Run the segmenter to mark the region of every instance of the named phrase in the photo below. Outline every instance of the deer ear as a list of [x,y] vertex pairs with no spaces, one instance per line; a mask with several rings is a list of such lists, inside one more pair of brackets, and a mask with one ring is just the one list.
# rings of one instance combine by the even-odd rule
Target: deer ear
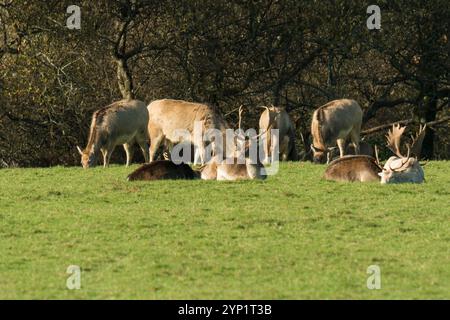
[[76,146],[77,149],[80,155],[83,155],[83,153],[82,149],[78,146]]
[[378,175],[378,176],[382,177],[383,176],[383,172],[379,172]]
[[310,146],[310,147],[313,152],[316,152],[316,150],[314,146],[313,145],[312,143]]

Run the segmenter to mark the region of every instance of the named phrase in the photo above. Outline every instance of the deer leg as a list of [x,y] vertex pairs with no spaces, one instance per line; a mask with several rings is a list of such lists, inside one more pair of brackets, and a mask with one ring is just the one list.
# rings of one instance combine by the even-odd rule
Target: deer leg
[[203,144],[201,142],[197,147],[195,152],[194,161],[194,166],[195,164],[196,166],[198,157],[200,157],[200,163],[202,166],[205,162],[205,149]]
[[354,129],[351,133],[351,140],[354,147],[355,152],[355,156],[356,155],[360,154],[360,148],[359,144],[360,140],[360,136],[359,131],[355,130]]
[[113,149],[108,149],[110,148],[102,150],[103,158],[103,167],[106,168],[109,166],[110,159]]
[[149,143],[148,132],[144,130],[143,132],[139,132],[136,136],[136,141],[138,144],[143,154],[145,163],[148,163],[149,161]]
[[273,163],[276,161],[274,160],[280,161],[280,145],[279,136],[274,134],[271,138],[270,141],[270,147],[269,149],[271,154],[270,161],[271,159],[271,163]]
[[156,153],[160,145],[164,138],[163,134],[161,134],[156,137],[152,139],[151,140],[149,158],[149,162],[150,162],[154,161]]
[[149,161],[149,145],[147,141],[145,140],[142,140],[138,141],[139,146],[143,154],[145,163],[148,163]]
[[342,158],[344,156],[345,152],[345,139],[337,139],[337,143],[340,153],[340,157]]
[[131,163],[133,155],[133,144],[134,143],[131,142],[123,144],[124,150],[125,148],[126,156],[126,166],[128,167]]

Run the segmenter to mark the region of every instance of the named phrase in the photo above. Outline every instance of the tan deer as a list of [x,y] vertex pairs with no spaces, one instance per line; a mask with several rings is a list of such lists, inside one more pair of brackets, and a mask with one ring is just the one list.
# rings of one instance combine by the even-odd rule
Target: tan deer
[[377,157],[375,158],[371,156],[363,155],[349,155],[332,161],[327,168],[324,174],[324,178],[327,180],[346,182],[376,182],[380,181],[379,173],[383,172]]
[[269,127],[279,130],[278,140],[278,148],[281,161],[295,161],[299,160],[295,142],[295,127],[288,114],[284,108],[276,107],[272,105],[271,107],[261,107],[265,109],[261,115],[259,121],[259,126],[260,130],[264,130],[268,132],[262,136],[265,156],[267,161],[272,162],[267,160],[274,160],[272,156],[275,149],[275,144],[277,142],[272,140],[271,130],[268,130]]
[[[189,143],[193,144],[198,151],[201,159],[201,164],[205,163],[205,143],[201,137],[195,137],[195,125],[199,123],[202,124],[201,131],[205,132],[210,129],[217,129],[223,132],[229,127],[220,114],[213,108],[205,104],[195,103],[180,100],[165,99],[161,100],[155,100],[148,105],[149,118],[148,129],[151,143],[150,152],[150,161],[154,160],[156,152],[163,141],[165,140],[171,145],[175,145],[181,142]],[[184,136],[178,136],[179,131],[184,131],[190,134]],[[213,147],[222,147],[217,144]]]
[[[266,131],[254,136],[250,136],[247,140],[241,130],[241,125],[242,107],[239,107],[239,134],[237,135],[237,139],[242,141],[241,148],[239,148],[233,153],[233,157],[224,159],[219,159],[216,155],[209,163],[205,165],[199,170],[201,179],[208,180],[241,180],[266,179],[266,173],[265,168],[259,158],[259,155],[257,151],[259,140],[258,140],[262,135],[268,133]],[[241,161],[243,157],[245,161]],[[271,126],[267,129],[270,130]]]
[[111,155],[116,146],[122,144],[126,152],[127,159],[125,164],[129,166],[132,159],[134,142],[138,143],[142,151],[146,162],[149,160],[149,141],[147,128],[149,116],[145,103],[137,100],[121,100],[110,105],[95,112],[92,117],[88,142],[86,147],[83,151],[78,145],[77,149],[81,156],[81,163],[84,169],[96,165],[100,151],[103,155],[103,164],[106,168],[109,164]]
[[345,156],[345,141],[349,138],[354,145],[355,153],[359,155],[359,148],[360,134],[363,114],[360,106],[355,100],[345,99],[341,99],[332,101],[323,106],[319,107],[313,114],[311,125],[311,132],[313,139],[313,143],[311,146],[313,153],[313,161],[316,163],[330,162],[330,148],[337,144],[340,152],[340,157]]

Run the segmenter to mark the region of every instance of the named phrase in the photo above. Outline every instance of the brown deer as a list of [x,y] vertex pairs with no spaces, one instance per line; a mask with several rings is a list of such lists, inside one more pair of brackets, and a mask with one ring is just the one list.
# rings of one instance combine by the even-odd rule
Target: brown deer
[[[266,173],[265,168],[260,160],[257,150],[259,139],[262,135],[267,133],[267,130],[259,134],[260,135],[251,136],[247,139],[243,134],[241,130],[241,124],[242,106],[239,109],[239,134],[237,135],[237,139],[242,141],[242,148],[235,150],[231,158],[221,159],[215,157],[207,164],[199,170],[201,179],[208,180],[243,180],[266,179]],[[268,130],[270,130],[272,126],[269,126]]]
[[378,160],[373,157],[364,155],[349,155],[332,161],[327,168],[324,174],[324,178],[327,180],[346,182],[367,182],[380,181],[379,173],[382,173],[382,168],[379,163]]
[[166,160],[160,160],[147,164],[145,164],[137,169],[128,176],[127,181],[145,180],[147,181],[156,180],[179,179],[191,180],[198,178],[198,174],[193,171],[189,165],[183,163],[179,164],[175,164],[174,162]]
[[[387,136],[388,147],[393,151],[396,156],[390,157],[383,167],[379,162],[377,149],[375,146],[375,158],[370,156],[363,155],[347,156],[332,161],[326,169],[324,176],[325,180],[344,181],[352,182],[357,181],[364,182],[379,181],[383,184],[390,183],[422,183],[424,180],[424,173],[422,167],[418,161],[425,133],[425,127],[420,127],[418,132],[415,137],[412,137],[412,147],[407,146],[408,151],[407,156],[403,156],[400,150],[401,137],[406,127],[401,127],[397,125],[390,130]],[[415,158],[410,156],[415,154]]]

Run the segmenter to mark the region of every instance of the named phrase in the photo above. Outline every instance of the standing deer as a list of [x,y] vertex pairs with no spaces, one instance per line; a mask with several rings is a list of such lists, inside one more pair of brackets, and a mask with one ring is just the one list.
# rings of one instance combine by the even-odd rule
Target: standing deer
[[[365,141],[360,141],[359,146],[359,155],[364,155],[373,157],[375,156],[375,152],[373,146],[369,143]],[[345,155],[356,155],[356,151],[354,145],[351,143],[347,143],[346,146],[345,151]],[[331,148],[330,151],[330,159],[334,160],[340,156],[337,153],[337,148]]]
[[[187,102],[180,100],[165,99],[154,101],[148,105],[149,120],[148,125],[148,130],[151,142],[150,151],[150,161],[154,160],[155,154],[161,143],[165,140],[172,145],[184,142],[193,144],[199,153],[202,165],[205,161],[205,151],[206,147],[205,143],[201,137],[196,137],[194,128],[196,123],[201,123],[203,132],[212,129],[219,129],[225,137],[225,131],[228,126],[224,119],[216,110],[209,106],[204,104]],[[182,130],[190,133],[183,137],[177,134]],[[213,143],[213,149],[221,147]]]
[[137,100],[121,100],[105,107],[95,112],[92,117],[88,142],[86,147],[83,151],[78,145],[77,149],[81,156],[81,163],[84,169],[96,165],[100,151],[103,156],[103,166],[108,167],[111,155],[116,146],[122,144],[126,152],[126,165],[129,166],[131,162],[133,153],[132,147],[136,141],[142,150],[146,163],[149,159],[149,148],[147,127],[149,118],[147,109],[144,102]]
[[330,148],[337,144],[340,152],[340,157],[343,157],[345,153],[345,141],[349,137],[354,146],[356,154],[359,154],[359,145],[362,120],[363,113],[359,105],[356,101],[347,99],[341,99],[332,101],[323,106],[319,107],[313,114],[311,125],[311,133],[313,137],[313,143],[311,146],[313,153],[313,161],[316,163],[330,162]]
[[279,130],[279,143],[278,149],[281,156],[280,159],[284,161],[297,161],[299,159],[295,143],[295,129],[294,125],[290,119],[288,113],[283,108],[272,106],[270,107],[262,107],[266,109],[261,115],[259,121],[259,126],[260,130],[264,130],[268,132],[262,136],[263,143],[266,160],[273,160],[273,153],[276,148],[275,143],[278,143],[272,140],[271,131],[269,127]]

